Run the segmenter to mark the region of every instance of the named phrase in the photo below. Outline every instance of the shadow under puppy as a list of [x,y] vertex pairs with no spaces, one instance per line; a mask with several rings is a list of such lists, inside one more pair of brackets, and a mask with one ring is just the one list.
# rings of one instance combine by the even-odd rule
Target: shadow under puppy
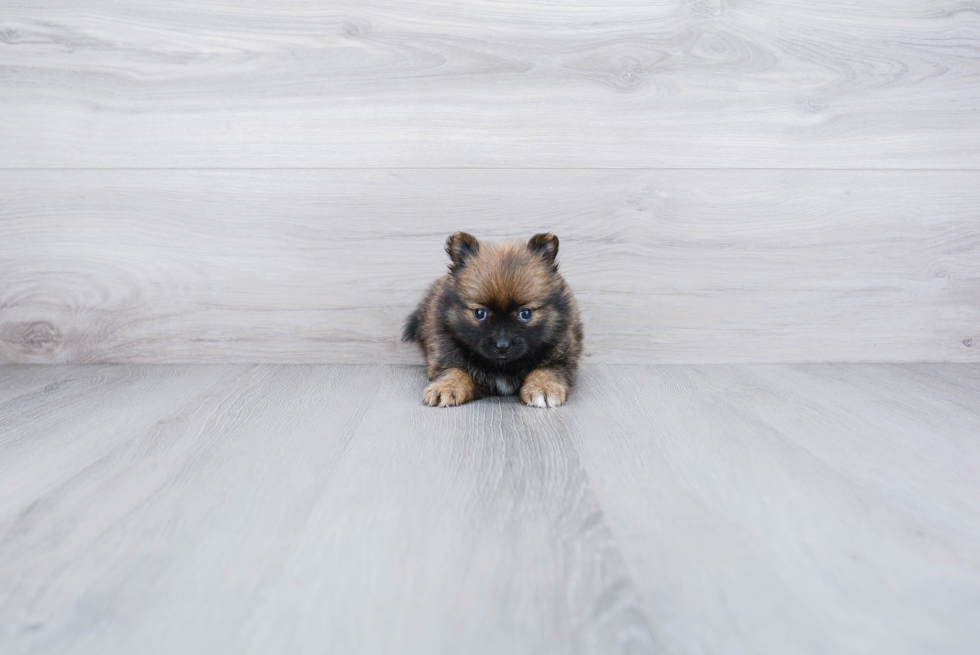
[[445,247],[451,259],[448,273],[431,285],[417,309],[407,318],[402,339],[420,344],[426,359],[430,383],[423,393],[423,401],[430,406],[454,406],[489,395],[508,395],[518,392],[523,403],[539,407],[554,407],[564,403],[573,385],[583,346],[583,332],[575,299],[557,268],[558,238],[551,234],[537,234],[525,243],[483,243],[463,231],[450,236]]

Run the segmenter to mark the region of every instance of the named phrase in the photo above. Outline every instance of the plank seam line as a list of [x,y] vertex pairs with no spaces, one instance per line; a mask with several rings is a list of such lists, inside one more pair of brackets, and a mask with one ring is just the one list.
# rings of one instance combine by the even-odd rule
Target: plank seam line
[[963,172],[980,172],[980,167],[974,168],[878,168],[874,167],[858,168],[794,167],[465,167],[461,166],[447,167],[387,166],[383,167],[62,167],[42,168],[32,167],[18,168],[0,167],[0,172],[36,172],[49,171],[53,172],[118,171],[311,171],[443,171],[463,170],[484,171],[803,171],[826,172],[940,172],[948,173]]

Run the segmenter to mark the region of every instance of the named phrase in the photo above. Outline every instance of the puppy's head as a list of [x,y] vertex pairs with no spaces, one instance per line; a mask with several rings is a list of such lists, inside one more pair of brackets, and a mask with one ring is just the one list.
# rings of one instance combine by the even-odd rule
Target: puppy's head
[[535,354],[550,343],[562,323],[564,309],[561,279],[557,272],[558,238],[551,234],[538,234],[525,243],[481,243],[469,234],[460,232],[447,239],[446,249],[451,259],[446,312],[449,326],[457,340],[487,361],[502,364]]

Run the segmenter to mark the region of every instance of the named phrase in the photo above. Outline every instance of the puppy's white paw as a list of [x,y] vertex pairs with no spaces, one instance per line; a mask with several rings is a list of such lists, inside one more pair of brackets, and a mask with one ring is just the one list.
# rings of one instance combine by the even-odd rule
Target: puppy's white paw
[[560,397],[546,393],[537,393],[532,396],[531,401],[527,404],[530,406],[545,408],[550,407],[556,407],[561,405],[563,401]]
[[568,390],[564,383],[552,372],[546,369],[537,369],[528,375],[520,391],[521,400],[529,406],[545,408],[550,407],[557,407],[563,404],[567,397]]

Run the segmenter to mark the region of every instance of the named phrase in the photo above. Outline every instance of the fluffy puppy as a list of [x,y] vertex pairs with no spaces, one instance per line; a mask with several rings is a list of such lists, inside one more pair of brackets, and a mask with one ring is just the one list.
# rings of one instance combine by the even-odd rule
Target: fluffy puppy
[[573,385],[583,346],[583,332],[574,296],[557,270],[558,238],[551,234],[537,234],[525,243],[483,243],[461,231],[449,237],[445,246],[451,260],[448,273],[431,285],[417,309],[407,318],[402,339],[419,344],[426,358],[430,383],[423,393],[423,401],[430,406],[454,406],[489,395],[508,395],[517,392],[524,403],[538,407],[554,407],[564,403]]

